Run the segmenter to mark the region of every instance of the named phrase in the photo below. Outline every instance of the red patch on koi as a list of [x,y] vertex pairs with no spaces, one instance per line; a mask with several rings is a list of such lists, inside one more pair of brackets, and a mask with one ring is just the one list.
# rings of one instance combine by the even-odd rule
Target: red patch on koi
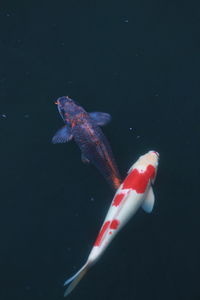
[[117,194],[114,199],[113,202],[112,206],[117,206],[115,207],[119,206],[121,202],[124,197],[124,194],[120,193],[122,194]]
[[115,229],[115,231],[118,227],[120,222],[118,221],[120,220],[115,219],[111,222],[110,227],[110,229]]
[[105,233],[108,228],[110,224],[110,221],[108,221],[104,223],[100,232],[94,244],[94,246],[100,246],[101,243]]
[[144,193],[146,189],[150,179],[153,179],[155,176],[155,169],[152,165],[148,165],[148,166],[145,172],[142,173],[135,169],[128,175],[123,184],[123,189],[130,189],[134,190],[138,193]]

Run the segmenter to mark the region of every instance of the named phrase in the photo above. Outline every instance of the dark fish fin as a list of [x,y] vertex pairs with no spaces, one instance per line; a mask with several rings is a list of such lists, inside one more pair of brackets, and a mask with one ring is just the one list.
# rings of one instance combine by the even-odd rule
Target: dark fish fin
[[83,163],[88,163],[86,164],[90,163],[90,160],[82,154],[81,155],[81,159]]
[[52,142],[53,144],[60,143],[65,143],[69,141],[73,138],[73,135],[71,134],[71,130],[66,124],[65,126],[58,130],[54,136],[53,135]]
[[94,120],[97,125],[102,126],[107,125],[111,120],[111,115],[107,113],[101,112],[90,112],[89,114],[92,119]]

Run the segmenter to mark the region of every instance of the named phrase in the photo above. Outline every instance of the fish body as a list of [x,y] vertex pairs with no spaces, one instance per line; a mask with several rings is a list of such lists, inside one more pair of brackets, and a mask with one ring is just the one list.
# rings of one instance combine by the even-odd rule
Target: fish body
[[91,266],[99,259],[111,242],[112,240],[121,229],[130,219],[141,206],[148,214],[152,211],[154,204],[154,196],[152,188],[152,183],[154,183],[157,171],[159,155],[156,151],[149,151],[148,153],[140,157],[130,169],[127,176],[117,191],[114,197],[105,219],[95,242],[87,260],[86,263],[75,275],[65,282],[65,285],[69,285],[65,292],[66,297],[75,287]]
[[74,139],[81,151],[82,161],[88,163],[90,162],[95,165],[112,187],[116,190],[120,186],[121,181],[118,169],[114,159],[112,151],[110,146],[107,140],[100,127],[103,126],[109,122],[111,118],[109,114],[101,112],[96,112],[88,113],[80,106],[73,100],[68,97],[62,97],[57,100],[58,109],[61,116],[65,124],[59,131],[57,131],[52,140],[53,143],[64,143]]

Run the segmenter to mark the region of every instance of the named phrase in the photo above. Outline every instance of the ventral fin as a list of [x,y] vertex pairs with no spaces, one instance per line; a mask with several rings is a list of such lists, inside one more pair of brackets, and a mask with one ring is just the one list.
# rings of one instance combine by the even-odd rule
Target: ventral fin
[[96,124],[100,126],[104,126],[108,124],[111,120],[111,115],[107,113],[101,112],[93,112],[89,113],[90,117],[94,120]]
[[91,162],[90,161],[88,158],[83,155],[85,154],[81,154],[81,158],[82,162],[87,164]]
[[152,212],[155,200],[155,198],[152,187],[150,187],[148,192],[146,196],[142,205],[142,207],[145,212],[150,213]]
[[65,143],[69,141],[73,138],[73,135],[71,134],[71,130],[66,124],[65,126],[58,130],[54,136],[53,135],[52,142],[53,144],[60,143]]

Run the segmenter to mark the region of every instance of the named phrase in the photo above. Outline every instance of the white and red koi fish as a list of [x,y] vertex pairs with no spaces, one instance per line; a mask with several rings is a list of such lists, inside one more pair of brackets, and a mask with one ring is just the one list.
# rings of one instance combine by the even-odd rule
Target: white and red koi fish
[[97,238],[85,264],[77,273],[66,281],[64,285],[69,285],[64,294],[66,297],[75,287],[91,266],[98,260],[112,240],[119,231],[137,211],[139,207],[142,207],[145,211],[149,213],[152,211],[154,204],[154,196],[152,188],[152,183],[154,183],[157,170],[159,155],[156,151],[149,151],[148,153],[140,157],[130,169],[127,176],[117,191],[112,202]]

